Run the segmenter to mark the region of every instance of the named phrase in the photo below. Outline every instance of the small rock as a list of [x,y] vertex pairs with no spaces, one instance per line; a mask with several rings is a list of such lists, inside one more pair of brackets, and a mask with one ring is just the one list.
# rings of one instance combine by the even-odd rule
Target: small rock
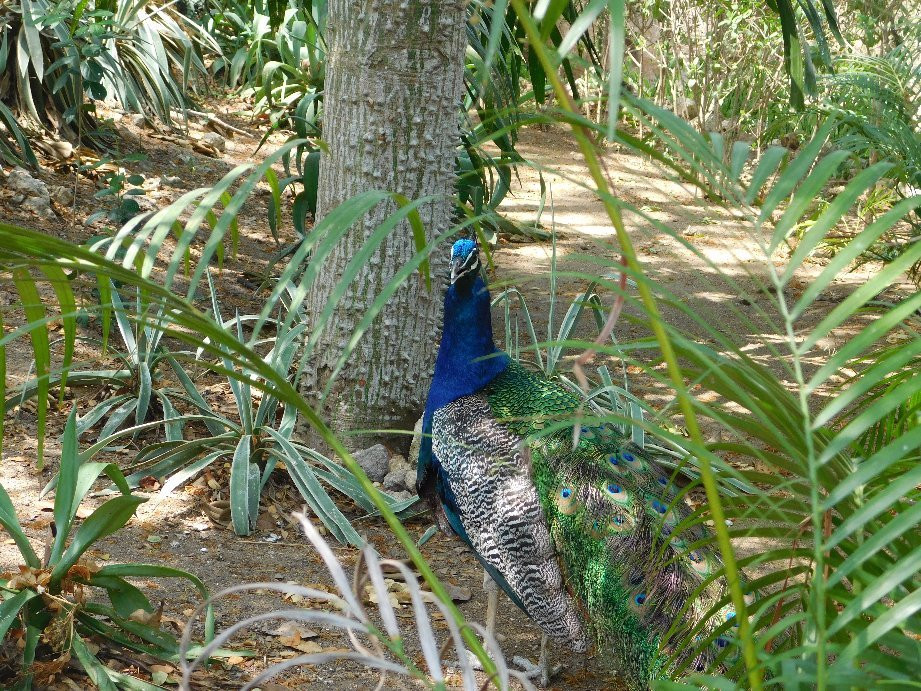
[[226,150],[226,141],[224,137],[215,132],[207,132],[201,136],[201,142],[222,152]]
[[134,126],[140,128],[147,126],[147,117],[143,114],[131,114],[129,117],[129,122]]
[[56,203],[64,207],[68,207],[72,205],[74,200],[73,189],[67,186],[59,185],[57,186],[52,186],[50,192],[50,198]]
[[414,427],[413,438],[411,444],[408,457],[410,466],[414,468],[417,463],[421,444],[422,432],[422,419],[421,416]]
[[48,219],[53,219],[57,218],[50,206],[50,197],[28,197],[21,203],[21,208],[31,211],[40,217]]
[[301,639],[308,639],[318,637],[318,632],[304,627],[293,621],[288,621],[274,627],[272,621],[258,629],[265,634],[278,637],[288,637],[296,635]]
[[163,184],[167,186],[176,188],[183,186],[183,180],[178,176],[167,175],[163,175],[160,179]]
[[140,212],[150,212],[158,210],[158,205],[155,200],[145,195],[132,195],[131,199],[133,199],[137,204]]
[[387,492],[392,498],[396,500],[401,501],[412,498],[414,495],[408,491],[398,490]]
[[386,448],[382,444],[377,444],[369,448],[354,454],[354,458],[371,480],[375,482],[382,482],[387,474],[389,467],[389,454]]
[[454,602],[465,602],[470,600],[472,596],[472,591],[468,588],[459,586],[449,583],[444,583],[449,596]]
[[388,473],[385,477],[382,484],[383,484],[384,489],[389,491],[405,489],[405,470],[396,470]]
[[54,157],[62,161],[70,159],[73,155],[74,148],[72,144],[66,141],[55,141],[50,144]]
[[415,469],[409,469],[405,471],[404,480],[404,484],[408,490],[415,494],[415,486],[417,474]]
[[27,171],[20,167],[16,167],[7,175],[6,183],[8,187],[16,192],[22,193],[28,197],[42,197],[49,198],[49,194],[48,189],[45,183],[35,178]]
[[389,465],[389,472],[400,471],[404,471],[409,467],[407,461],[402,455],[396,454],[390,458]]

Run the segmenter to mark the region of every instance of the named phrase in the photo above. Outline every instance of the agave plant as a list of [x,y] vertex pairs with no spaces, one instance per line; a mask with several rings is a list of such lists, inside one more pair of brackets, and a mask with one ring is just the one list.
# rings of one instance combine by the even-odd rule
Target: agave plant
[[13,112],[1,101],[0,102],[0,146],[0,159],[12,166],[23,165],[33,167],[37,166],[37,160],[26,135]]
[[[98,657],[102,651],[89,644],[90,638],[176,663],[180,652],[178,642],[169,632],[160,629],[158,611],[142,591],[125,579],[142,578],[181,578],[191,583],[205,601],[209,593],[201,580],[188,572],[160,565],[124,563],[99,566],[85,555],[100,540],[120,530],[146,499],[132,495],[122,472],[112,463],[86,462],[78,451],[75,410],[67,421],[62,441],[61,463],[53,510],[54,520],[50,547],[41,559],[22,529],[7,491],[0,485],[0,524],[18,548],[23,561],[17,570],[0,577],[3,601],[0,605],[0,637],[6,650],[17,658],[17,669],[3,671],[5,688],[27,691],[35,685],[41,687],[74,657],[95,686],[101,689],[156,689],[160,688],[107,666]],[[102,473],[112,481],[120,494],[97,507],[78,525],[75,517],[89,490]],[[213,638],[214,624],[213,613],[209,606],[205,618],[206,639]],[[100,603],[98,595],[105,595],[109,604]],[[226,651],[217,651],[214,656],[226,655]]]
[[[147,446],[136,456],[131,467],[134,472],[127,478],[129,485],[136,486],[147,476],[164,479],[162,492],[167,494],[199,474],[218,460],[230,459],[229,496],[232,526],[238,535],[248,535],[256,522],[262,490],[281,462],[306,503],[341,543],[359,546],[362,540],[348,519],[337,507],[320,481],[350,497],[365,510],[373,511],[373,504],[350,471],[293,438],[298,415],[295,407],[280,400],[269,391],[254,396],[253,383],[260,377],[257,372],[243,367],[238,373],[226,353],[221,364],[226,372],[236,409],[234,417],[215,411],[200,394],[192,380],[174,358],[170,362],[191,406],[199,413],[196,417],[208,430],[208,434],[189,439],[180,437]],[[302,322],[287,330],[282,322],[275,337],[266,340],[273,346],[263,359],[277,377],[288,380],[307,324]],[[232,330],[242,341],[244,323],[256,320],[255,314],[223,321],[214,287],[209,274],[213,313],[222,328]],[[401,512],[415,502],[415,498],[399,501],[385,495],[388,505],[396,512]],[[324,465],[323,469],[312,467],[315,462]]]
[[[219,51],[212,39],[196,25],[168,6],[161,7],[149,0],[109,0],[90,7],[85,3],[53,2],[46,0],[23,0],[20,4],[4,6],[0,13],[6,28],[0,51],[0,62],[11,77],[0,88],[0,99],[11,104],[17,115],[56,132],[58,124],[66,137],[73,139],[82,136],[94,141],[96,124],[86,100],[117,99],[125,109],[139,111],[167,122],[171,120],[170,109],[186,107],[186,89],[193,78],[207,74],[202,58],[203,51]],[[183,75],[178,82],[174,74]]]
[[136,291],[134,309],[128,310],[123,303],[118,290],[111,282],[102,282],[101,298],[104,303],[110,304],[125,350],[107,351],[108,329],[105,325],[103,340],[86,338],[88,342],[100,344],[101,353],[113,356],[121,367],[116,369],[100,370],[65,370],[60,373],[30,380],[22,384],[6,401],[7,410],[29,398],[39,395],[40,386],[90,386],[113,387],[113,395],[107,396],[78,419],[76,427],[78,438],[102,421],[98,439],[108,438],[130,419],[135,426],[143,425],[155,411],[159,412],[167,440],[181,439],[185,420],[174,407],[178,391],[162,386],[160,369],[168,362],[174,369],[182,367],[162,343],[163,331],[156,326],[163,318],[162,313],[152,313],[145,319],[136,319],[133,315],[144,315],[151,306],[145,305],[140,291]]

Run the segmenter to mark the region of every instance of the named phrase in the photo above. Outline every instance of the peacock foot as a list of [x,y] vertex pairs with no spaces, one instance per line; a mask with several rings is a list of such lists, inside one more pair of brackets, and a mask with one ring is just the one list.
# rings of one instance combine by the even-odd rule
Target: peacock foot
[[514,656],[512,661],[524,674],[528,679],[539,680],[540,687],[545,688],[549,686],[552,679],[559,674],[562,669],[562,665],[551,666],[546,658],[536,664],[528,659],[521,656]]

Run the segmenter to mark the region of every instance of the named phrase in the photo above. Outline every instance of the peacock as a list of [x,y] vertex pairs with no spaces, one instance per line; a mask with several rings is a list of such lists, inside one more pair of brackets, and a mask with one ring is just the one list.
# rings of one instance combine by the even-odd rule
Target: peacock
[[[677,496],[672,475],[612,424],[581,428],[574,446],[572,428],[553,431],[553,422],[573,417],[581,398],[559,384],[525,368],[495,346],[490,317],[490,295],[481,274],[479,251],[474,240],[460,239],[452,246],[450,283],[444,299],[444,329],[424,414],[416,490],[432,505],[444,530],[453,532],[469,544],[490,578],[542,629],[541,665],[544,685],[548,678],[546,648],[547,638],[580,653],[594,647],[612,652],[612,664],[631,688],[647,688],[650,680],[670,673],[667,662],[676,642],[690,633],[701,643],[678,658],[690,671],[706,669],[712,661],[728,659],[733,626],[731,609],[716,607],[726,588],[721,579],[707,579],[722,566],[716,554],[692,548],[704,528],[674,529],[691,511]],[[493,625],[495,605],[491,599],[487,625]]]

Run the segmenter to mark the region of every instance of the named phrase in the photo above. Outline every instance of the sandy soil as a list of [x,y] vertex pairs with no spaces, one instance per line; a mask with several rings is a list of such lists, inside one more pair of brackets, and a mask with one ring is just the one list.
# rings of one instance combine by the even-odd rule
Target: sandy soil
[[[760,291],[765,277],[758,273],[760,251],[748,228],[729,212],[671,181],[639,157],[611,150],[606,158],[617,194],[675,230],[676,238],[665,236],[633,213],[626,218],[646,270],[679,298],[784,376],[784,370],[765,346],[777,333],[759,312],[770,315],[770,296]],[[235,538],[229,528],[208,518],[207,504],[226,498],[226,480],[216,492],[201,482],[165,499],[154,493],[125,529],[100,543],[91,556],[100,563],[137,561],[169,564],[201,575],[213,590],[247,581],[293,581],[304,584],[329,582],[319,558],[284,517],[301,506],[296,490],[281,477],[268,486],[258,529],[249,539]],[[564,271],[598,272],[598,266],[578,256],[583,253],[615,260],[610,227],[601,204],[581,186],[585,173],[575,147],[563,132],[525,131],[519,148],[524,156],[558,172],[543,171],[552,193],[541,222],[557,229],[559,266]],[[51,477],[61,453],[57,440],[73,399],[52,414],[48,438],[48,468],[41,473],[34,470],[35,423],[28,406],[8,422],[3,446],[2,480],[37,551],[50,541],[48,504],[37,503],[38,491]],[[148,160],[130,166],[150,179],[179,175],[189,187],[212,184],[236,164],[260,158],[254,150],[257,139],[231,138],[231,149],[218,159],[198,155],[181,141],[164,141],[123,121],[124,148],[146,151]],[[239,258],[228,262],[220,280],[222,304],[248,312],[261,304],[255,292],[275,247],[266,222],[266,196],[256,193],[240,216],[241,245]],[[495,253],[496,280],[520,283],[538,323],[546,323],[550,243],[519,242],[503,240]],[[425,544],[423,552],[446,582],[471,588],[472,598],[459,604],[468,618],[483,622],[486,610],[479,566],[457,540],[438,535]],[[269,663],[295,654],[262,628],[234,640],[238,646],[255,651],[255,657],[213,668],[201,681],[212,686],[234,689]],[[52,228],[7,203],[0,191],[0,219],[81,241],[94,233],[82,221],[101,206],[92,199],[93,184],[79,177],[77,203],[70,209],[61,209],[61,223]],[[355,666],[341,665],[332,669],[301,669],[262,688],[368,689],[377,676]],[[553,687],[561,689],[617,688],[617,681],[598,659],[577,660],[563,651],[553,651],[553,659],[565,665]],[[540,634],[507,600],[501,600],[498,628],[506,654],[536,657]],[[229,625],[243,617],[290,604],[264,591],[231,597],[219,604],[218,625]],[[536,169],[522,166],[520,181],[502,210],[520,221],[533,221],[540,197]],[[176,583],[144,583],[153,601],[164,600],[167,616],[180,622],[197,603],[193,591]],[[804,328],[871,275],[868,268],[842,275],[816,313],[804,316]],[[381,521],[360,520],[360,529],[384,556],[401,558]],[[656,408],[671,402],[668,391],[651,379],[636,378],[632,387]],[[26,347],[11,349],[8,387],[28,376],[29,356]],[[566,304],[558,310],[556,320],[588,281],[565,278],[559,288]],[[159,184],[147,196],[159,206],[167,204],[186,190]],[[19,556],[12,544],[0,544],[0,571],[15,568]],[[682,311],[666,308],[663,314],[670,323],[694,333],[695,326]],[[643,334],[643,326],[625,319],[618,325],[618,336],[627,340]],[[742,293],[722,286],[709,262],[738,279]],[[48,183],[74,185],[74,175],[66,171],[41,174]],[[323,648],[346,645],[332,632],[318,629],[317,641]],[[408,530],[419,538],[429,526],[428,518],[411,519]],[[336,552],[346,566],[354,563],[355,551],[337,547]],[[226,120],[257,135],[258,128],[229,114]],[[832,351],[847,335],[847,328],[822,345]],[[110,455],[110,460],[128,461],[133,451]],[[82,412],[91,391],[76,393]],[[678,239],[691,243],[704,258],[686,249]],[[282,228],[282,242],[294,236],[289,228]],[[266,146],[269,150],[282,141],[275,136]],[[144,670],[151,660],[133,660]],[[94,352],[86,347],[80,357],[91,358]],[[806,268],[819,271],[820,260]],[[225,469],[214,472],[220,482]],[[6,305],[15,298],[7,291]]]

